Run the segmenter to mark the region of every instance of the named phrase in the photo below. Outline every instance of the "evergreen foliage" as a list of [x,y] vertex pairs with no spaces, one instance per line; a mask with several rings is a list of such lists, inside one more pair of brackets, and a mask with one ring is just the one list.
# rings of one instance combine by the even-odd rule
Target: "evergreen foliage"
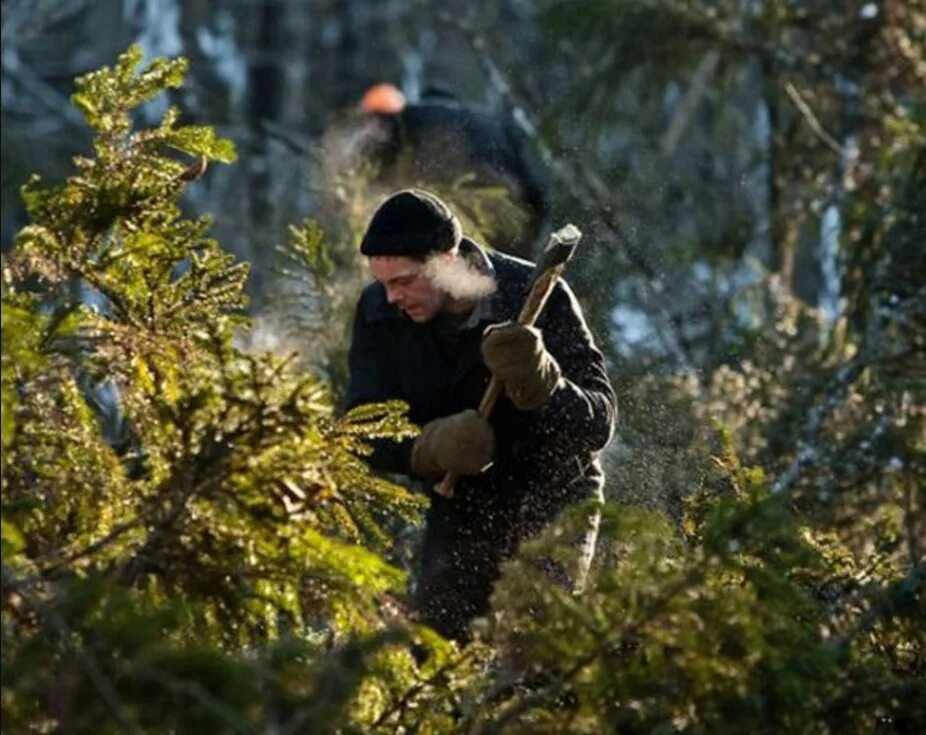
[[[139,70],[140,52],[132,47],[114,66],[79,79],[74,101],[96,133],[93,158],[77,159],[75,175],[52,189],[33,179],[23,192],[32,218],[3,269],[2,643],[4,729],[11,732],[420,733],[920,732],[926,725],[926,640],[923,557],[924,415],[922,398],[923,287],[908,267],[922,228],[923,138],[917,121],[897,118],[895,141],[848,203],[847,257],[855,264],[846,319],[830,331],[817,313],[767,282],[742,295],[762,318],[732,326],[739,358],[699,381],[655,375],[628,397],[632,416],[645,416],[649,394],[671,394],[670,407],[625,431],[623,452],[632,459],[614,483],[671,500],[669,513],[612,502],[606,506],[597,558],[584,595],[575,596],[557,581],[557,569],[570,563],[582,508],[566,515],[508,564],[476,641],[461,648],[410,621],[402,606],[406,574],[391,562],[391,531],[418,520],[422,499],[370,473],[362,460],[368,438],[413,434],[399,404],[366,407],[338,416],[329,383],[302,368],[298,356],[254,351],[242,291],[247,272],[208,237],[208,220],[185,218],[178,201],[205,161],[231,162],[235,150],[209,128],[182,126],[173,108],[155,129],[135,129],[136,107],[183,81],[184,62],[158,60]],[[296,265],[318,275],[311,294],[325,308],[344,308],[324,285],[352,263],[310,222],[293,229],[289,251]],[[641,446],[648,433],[662,432],[662,444]],[[320,321],[318,351],[330,325]]]
[[[403,589],[404,575],[368,549],[384,549],[390,521],[416,519],[422,502],[404,489],[371,475],[362,460],[367,438],[411,434],[400,405],[368,406],[338,418],[324,383],[293,368],[293,357],[245,353],[236,347],[236,330],[247,330],[242,289],[247,272],[207,236],[208,220],[184,218],[177,203],[186,185],[187,164],[170,156],[171,150],[215,161],[232,161],[235,149],[207,128],[181,126],[173,108],[154,129],[134,130],[131,117],[136,106],[182,81],[185,62],[158,60],[138,72],[141,52],[133,47],[115,65],[78,79],[74,101],[96,131],[95,157],[76,160],[77,174],[50,190],[34,178],[23,191],[34,223],[21,232],[10,262],[3,267],[3,524],[5,709],[11,728],[57,721],[79,731],[112,717],[113,727],[135,720],[138,693],[160,681],[169,699],[187,676],[205,701],[218,700],[210,719],[233,706],[245,713],[260,690],[250,679],[245,652],[295,632],[318,648],[351,633],[374,636],[356,646],[377,648],[384,598]],[[138,723],[153,724],[170,708],[153,696],[138,715]],[[176,727],[193,733],[201,724],[195,718]],[[287,648],[279,667],[303,656]]]

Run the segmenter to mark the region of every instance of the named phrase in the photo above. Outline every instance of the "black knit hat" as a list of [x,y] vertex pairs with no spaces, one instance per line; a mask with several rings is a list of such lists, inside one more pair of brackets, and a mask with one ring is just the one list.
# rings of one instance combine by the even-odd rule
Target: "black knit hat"
[[415,257],[433,252],[449,251],[458,244],[462,236],[460,223],[444,202],[434,195],[422,190],[410,189],[394,193],[380,205],[373,215],[361,243],[361,253],[367,256],[398,255]]

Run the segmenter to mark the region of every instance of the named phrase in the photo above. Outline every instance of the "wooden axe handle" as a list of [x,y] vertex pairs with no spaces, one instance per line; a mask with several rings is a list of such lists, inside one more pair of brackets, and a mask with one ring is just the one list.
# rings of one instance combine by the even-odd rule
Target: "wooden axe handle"
[[[564,263],[560,263],[548,269],[536,279],[526,299],[518,318],[518,323],[527,326],[533,326],[540,314],[547,300],[564,268]],[[503,387],[502,382],[493,375],[484,393],[478,409],[479,415],[485,419],[489,418]],[[459,475],[454,472],[448,472],[435,488],[436,492],[443,497],[452,498],[454,493],[454,487]]]

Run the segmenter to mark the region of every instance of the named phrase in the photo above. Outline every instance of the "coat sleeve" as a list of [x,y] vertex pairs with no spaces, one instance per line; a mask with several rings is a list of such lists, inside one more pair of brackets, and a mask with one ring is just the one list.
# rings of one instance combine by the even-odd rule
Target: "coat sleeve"
[[[401,397],[398,388],[390,378],[391,372],[385,369],[383,363],[383,351],[379,343],[382,338],[365,318],[362,297],[355,314],[348,359],[349,369],[349,383],[347,401],[348,410],[360,405],[391,400]],[[400,441],[381,439],[369,440],[374,450],[368,461],[373,468],[385,472],[410,475],[411,452],[414,439],[410,438]]]
[[543,450],[545,458],[554,461],[579,457],[602,450],[613,436],[617,417],[617,401],[605,367],[603,355],[597,347],[582,315],[581,308],[571,289],[561,280],[550,296],[550,300],[538,324],[543,334],[546,348],[559,364],[562,375],[560,382],[547,404],[537,412],[530,430]]

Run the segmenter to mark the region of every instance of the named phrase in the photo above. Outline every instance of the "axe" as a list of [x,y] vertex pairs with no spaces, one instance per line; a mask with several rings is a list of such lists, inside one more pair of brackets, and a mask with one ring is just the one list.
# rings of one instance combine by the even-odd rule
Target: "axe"
[[[567,262],[573,255],[583,233],[572,224],[568,224],[551,234],[548,243],[536,264],[529,283],[529,291],[518,318],[518,324],[531,326],[535,323]],[[478,412],[481,417],[488,419],[503,388],[502,382],[493,375],[479,405]],[[456,473],[448,472],[440,483],[435,486],[435,491],[442,496],[449,498],[453,497],[453,489],[458,477]]]

